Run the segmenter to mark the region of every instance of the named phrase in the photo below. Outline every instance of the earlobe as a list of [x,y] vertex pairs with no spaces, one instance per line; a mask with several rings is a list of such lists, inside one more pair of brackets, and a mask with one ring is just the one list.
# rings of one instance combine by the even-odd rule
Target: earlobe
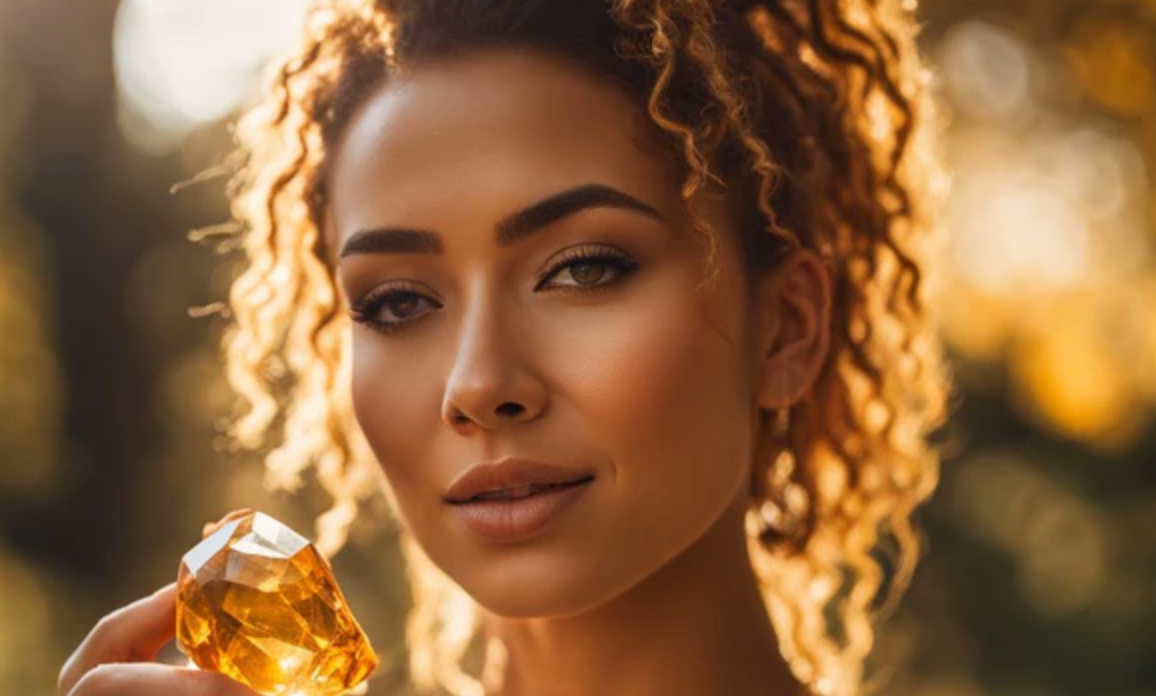
[[773,410],[790,406],[793,401],[790,397],[793,392],[792,385],[795,381],[792,375],[785,370],[771,367],[764,377],[760,386],[758,397],[759,406],[768,410]]

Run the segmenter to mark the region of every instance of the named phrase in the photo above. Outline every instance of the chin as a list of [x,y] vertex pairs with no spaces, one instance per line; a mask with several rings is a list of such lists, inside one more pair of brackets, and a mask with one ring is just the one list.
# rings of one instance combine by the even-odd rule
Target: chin
[[476,603],[488,613],[507,619],[564,618],[582,614],[598,606],[602,602],[581,592],[579,588],[555,587],[529,592],[512,592],[507,589],[498,589],[492,592],[466,590]]
[[458,568],[451,576],[486,612],[508,619],[562,618],[586,612],[613,598],[613,577],[608,575],[606,567],[574,555],[562,555],[557,548],[548,551],[524,549],[525,553],[511,552],[500,553],[472,568]]

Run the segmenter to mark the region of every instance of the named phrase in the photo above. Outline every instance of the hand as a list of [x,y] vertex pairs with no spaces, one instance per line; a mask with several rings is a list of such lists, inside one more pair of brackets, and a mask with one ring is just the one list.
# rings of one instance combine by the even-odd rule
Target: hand
[[175,582],[102,618],[66,662],[58,677],[58,696],[154,696],[159,693],[168,696],[258,696],[256,692],[232,679],[217,673],[170,666],[151,662],[163,645],[175,635]]
[[[102,618],[64,664],[59,675],[57,689],[58,696],[155,696],[160,693],[169,696],[259,696],[256,692],[228,677],[217,673],[165,665],[154,662],[158,652],[175,635],[176,613],[176,583],[172,583],[145,597],[115,611]],[[204,535],[243,511],[237,511],[218,522],[205,526]]]

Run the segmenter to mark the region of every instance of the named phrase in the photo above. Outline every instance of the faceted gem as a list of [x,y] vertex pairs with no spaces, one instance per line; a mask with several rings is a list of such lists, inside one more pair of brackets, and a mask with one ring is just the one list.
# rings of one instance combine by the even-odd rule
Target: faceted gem
[[260,512],[251,512],[223,523],[183,556],[178,575],[177,620],[177,645],[199,668],[223,673],[268,696],[335,696],[348,691],[368,677],[379,661],[362,629],[354,619],[327,562],[310,542],[278,521]]

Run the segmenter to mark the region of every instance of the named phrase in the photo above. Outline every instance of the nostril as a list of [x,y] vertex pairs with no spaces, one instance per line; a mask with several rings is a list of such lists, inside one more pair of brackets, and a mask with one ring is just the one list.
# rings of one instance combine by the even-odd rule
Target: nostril
[[517,416],[524,412],[525,408],[519,404],[511,402],[506,402],[499,406],[497,410],[500,415]]

